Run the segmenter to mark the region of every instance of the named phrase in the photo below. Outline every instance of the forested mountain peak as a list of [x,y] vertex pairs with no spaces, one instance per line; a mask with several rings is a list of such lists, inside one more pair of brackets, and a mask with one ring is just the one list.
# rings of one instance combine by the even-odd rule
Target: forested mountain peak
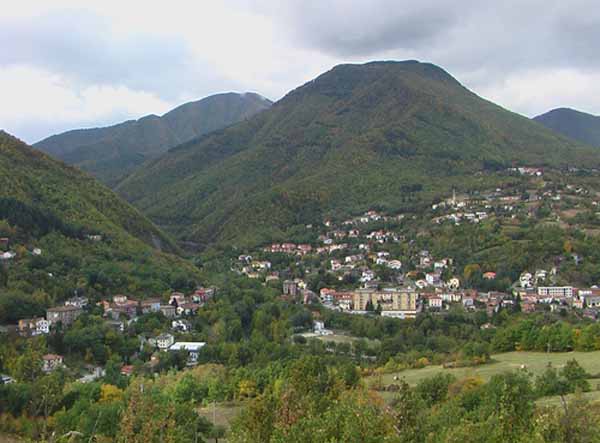
[[567,108],[558,108],[533,118],[538,122],[547,127],[555,131],[573,139],[594,146],[600,147],[600,116],[596,116],[573,109]]
[[35,147],[57,158],[86,170],[108,185],[116,185],[121,179],[148,159],[160,154],[172,147],[207,133],[230,125],[250,117],[256,113],[268,108],[272,104],[269,100],[255,93],[223,93],[210,96],[200,100],[183,104],[161,116],[151,114],[136,120],[131,120],[111,126],[100,128],[78,129],[49,137],[35,144]]
[[[11,255],[8,265],[8,279],[5,287],[0,286],[0,292],[15,295],[17,301],[22,292],[29,295],[35,291],[43,291],[55,302],[70,294],[73,289],[85,286],[91,291],[128,291],[139,296],[169,288],[176,277],[192,279],[198,272],[192,265],[172,254],[180,252],[175,243],[144,216],[95,179],[73,167],[68,166],[29,146],[5,132],[0,132],[0,237],[4,238]],[[8,312],[13,319],[20,311]],[[33,249],[41,251],[32,255]]]
[[353,213],[367,209],[375,203],[381,208],[393,210],[426,202],[473,178],[474,174],[492,165],[502,168],[518,164],[544,166],[599,162],[593,151],[479,97],[465,88],[441,68],[427,63],[407,62],[375,62],[362,65],[340,65],[292,91],[266,111],[246,121],[179,146],[131,176],[119,186],[118,191],[160,224],[185,239],[207,243],[216,241],[257,242],[280,237],[292,226],[310,223],[326,214]]

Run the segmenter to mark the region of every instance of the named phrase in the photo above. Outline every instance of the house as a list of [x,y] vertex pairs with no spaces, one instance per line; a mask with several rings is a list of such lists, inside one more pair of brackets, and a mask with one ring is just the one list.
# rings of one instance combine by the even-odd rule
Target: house
[[538,287],[537,292],[539,297],[558,299],[567,298],[572,298],[573,294],[573,287],[569,286],[565,286],[561,287]]
[[193,315],[200,309],[201,305],[196,303],[190,302],[185,303],[181,304],[177,307],[177,311],[178,315],[187,315],[185,316]]
[[0,255],[0,260],[6,261],[11,260],[16,256],[16,253],[12,252],[13,251],[9,251],[1,254]]
[[316,293],[308,289],[302,289],[300,292],[301,297],[304,304],[309,304],[313,302],[318,302],[319,298]]
[[495,273],[497,272],[486,272],[483,274],[483,278],[486,280],[492,280],[496,279],[497,274]]
[[357,229],[351,229],[348,233],[348,237],[353,238],[358,238],[360,235],[360,231]]
[[134,366],[132,365],[126,365],[122,366],[120,371],[121,375],[127,376],[128,377],[132,375],[134,371]]
[[575,309],[583,309],[584,307],[584,298],[576,298],[572,300],[572,307]]
[[88,304],[88,299],[87,297],[79,296],[75,296],[65,301],[65,306],[72,306],[84,309]]
[[369,282],[373,280],[375,277],[375,273],[371,270],[367,270],[369,269],[362,271],[362,274],[360,278],[360,282],[363,283]]
[[63,326],[68,326],[72,324],[83,311],[80,307],[72,306],[61,306],[47,309],[46,314],[46,318],[51,324],[62,323]]
[[158,298],[151,298],[141,302],[141,310],[143,314],[145,314],[155,312],[160,312],[161,308],[161,300]]
[[186,298],[184,294],[179,292],[173,292],[170,297],[168,303],[171,305],[178,306],[184,303],[186,303]]
[[297,246],[298,254],[300,255],[304,255],[309,254],[312,250],[312,246],[307,244],[301,244]]
[[216,292],[216,288],[207,288],[199,287],[194,293],[191,297],[193,302],[198,303],[205,303],[209,300],[213,298]]
[[154,338],[148,340],[149,344],[155,346],[161,350],[167,350],[172,346],[175,341],[173,334],[164,333]]
[[110,314],[111,318],[118,321],[121,317],[134,318],[137,316],[138,302],[134,300],[127,300],[123,303],[116,303],[110,304],[109,308],[105,312],[106,314]]
[[36,256],[40,256],[42,254],[42,250],[39,248],[35,248],[31,251],[32,255]]
[[42,371],[48,373],[53,371],[59,368],[64,366],[63,362],[63,358],[61,355],[53,354],[47,354],[42,357],[43,362]]
[[170,318],[175,318],[177,315],[177,309],[175,306],[169,305],[160,305],[160,310],[165,317]]
[[270,274],[265,277],[265,282],[268,283],[272,281],[277,281],[279,280],[279,276],[277,272],[275,272]]
[[271,269],[271,262],[267,261],[258,261],[256,260],[252,262],[252,267],[256,270],[261,270],[259,271],[267,270]]
[[128,297],[125,295],[119,294],[113,296],[113,303],[118,304],[123,304],[127,302],[128,301]]
[[426,277],[426,281],[428,285],[433,286],[440,286],[441,282],[440,275],[436,273],[427,273],[425,277]]
[[547,271],[543,270],[537,270],[535,274],[535,281],[538,282],[546,280],[547,276]]
[[600,306],[600,289],[591,288],[589,289],[582,289],[578,291],[579,297],[581,299],[585,302],[585,307],[589,308],[596,307]]
[[47,320],[43,318],[39,318],[36,322],[35,327],[36,325],[36,334],[38,335],[45,334],[49,334],[50,332],[50,322]]
[[386,289],[381,291],[368,289],[359,289],[351,293],[353,297],[352,307],[355,312],[360,313],[365,313],[370,305],[374,308],[378,306],[381,310],[381,315],[384,316],[400,318],[414,318],[417,309],[416,304],[418,296],[415,292],[405,290],[391,289]]
[[475,304],[475,301],[476,297],[472,295],[466,295],[462,297],[462,301],[463,307],[469,309],[474,308]]
[[441,297],[443,301],[449,303],[456,302],[460,302],[462,299],[462,295],[460,292],[448,291],[444,291],[439,294],[439,297]]
[[296,297],[298,293],[299,287],[298,289],[298,285],[295,281],[289,280],[287,280],[283,282],[283,294],[285,295],[289,295],[293,297]]
[[420,289],[423,289],[427,287],[428,285],[427,281],[423,279],[420,279],[415,282],[415,286]]
[[342,310],[348,311],[353,309],[353,302],[354,298],[352,293],[348,292],[338,292],[336,293],[335,294],[335,299],[339,308]]
[[345,257],[344,262],[347,264],[352,264],[360,261],[364,259],[364,256],[360,254],[356,255],[347,256]]
[[402,264],[400,260],[390,260],[387,264],[387,265],[390,269],[397,270],[401,270],[402,266]]
[[428,298],[428,306],[433,309],[441,309],[443,306],[443,300],[441,297],[437,296],[432,296]]
[[533,278],[532,274],[528,272],[525,272],[520,275],[519,279],[519,283],[522,288],[530,288],[533,286],[532,282],[532,278]]
[[434,262],[434,270],[436,270],[440,271],[446,268],[447,266],[447,260],[440,260],[442,261],[438,261]]
[[332,331],[325,328],[325,326],[324,322],[319,320],[315,320],[313,323],[313,332],[318,335],[324,335],[322,336],[328,335],[332,335],[333,333]]
[[10,384],[15,383],[15,380],[9,376],[4,374],[0,374],[0,385],[5,384]]
[[41,320],[45,320],[42,318],[29,318],[27,319],[21,319],[18,321],[17,328],[18,334],[24,336],[37,335],[37,323]]
[[459,289],[460,285],[460,280],[456,277],[452,277],[446,284],[448,288],[455,290]]
[[177,319],[172,321],[171,326],[173,330],[184,332],[187,332],[191,331],[191,324],[189,321],[181,319]]
[[332,272],[333,271],[338,271],[341,267],[342,266],[339,260],[338,260],[332,259],[334,260],[330,260],[330,264]]
[[336,291],[333,289],[326,288],[322,288],[319,293],[320,297],[322,303],[333,303]]
[[175,342],[169,349],[170,352],[187,351],[188,355],[188,364],[193,364],[197,363],[201,349],[207,344],[204,342]]

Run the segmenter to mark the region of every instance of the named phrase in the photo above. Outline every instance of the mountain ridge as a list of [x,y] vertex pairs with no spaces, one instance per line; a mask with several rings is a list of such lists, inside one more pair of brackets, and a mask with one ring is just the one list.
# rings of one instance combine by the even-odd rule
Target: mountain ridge
[[561,166],[598,163],[598,157],[589,149],[542,127],[523,116],[513,113],[477,96],[440,67],[428,63],[387,61],[356,65],[339,65],[290,92],[268,110],[240,123],[204,136],[172,149],[123,181],[116,190],[161,226],[184,240],[196,240],[205,245],[213,243],[253,244],[285,237],[290,230],[335,213],[356,213],[376,205],[392,211],[425,203],[466,181],[477,181],[475,173],[490,167],[509,167],[516,163],[543,166]]
[[269,100],[255,93],[224,93],[213,95],[199,100],[182,104],[160,116],[150,114],[135,120],[130,120],[106,127],[77,129],[51,136],[34,144],[35,147],[59,159],[82,168],[110,186],[114,186],[126,175],[145,161],[164,152],[168,149],[209,132],[228,126],[268,108],[272,104]]
[[600,117],[570,108],[562,107],[551,110],[532,119],[551,129],[573,139],[596,147],[600,147]]
[[[15,253],[10,263],[4,263],[1,270],[8,272],[8,282],[0,285],[0,293],[30,294],[35,291],[43,291],[56,301],[71,295],[73,290],[79,288],[90,293],[125,292],[143,297],[164,291],[182,282],[190,288],[199,277],[199,271],[190,263],[178,256],[181,252],[176,243],[137,210],[89,175],[72,166],[67,165],[38,150],[32,148],[17,138],[0,130],[0,237],[6,237]],[[34,256],[26,252],[38,247],[41,252]]]

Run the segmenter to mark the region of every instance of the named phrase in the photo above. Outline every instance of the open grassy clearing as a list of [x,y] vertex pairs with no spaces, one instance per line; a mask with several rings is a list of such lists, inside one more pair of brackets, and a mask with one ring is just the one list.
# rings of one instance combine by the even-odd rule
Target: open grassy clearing
[[[403,379],[410,385],[415,385],[426,378],[445,373],[449,373],[460,379],[469,376],[477,376],[487,380],[497,373],[519,369],[523,366],[535,376],[543,372],[547,364],[551,363],[555,368],[561,368],[569,359],[576,359],[587,372],[593,375],[600,373],[600,351],[590,352],[550,353],[530,352],[513,352],[493,355],[491,363],[475,367],[445,369],[441,366],[430,366],[420,369],[410,369],[396,373],[384,374],[382,380],[384,385],[394,384],[394,376]],[[368,381],[373,381],[375,377],[369,377]],[[596,387],[592,381],[592,389]]]
[[[550,397],[545,397],[535,401],[538,406],[562,406],[562,401],[560,396],[552,396]],[[583,398],[589,401],[594,403],[600,401],[600,391],[596,390],[592,390],[594,391],[583,393],[581,394]],[[565,396],[565,401],[570,401],[576,398],[577,394],[570,394]],[[596,389],[598,387],[594,384],[592,384],[592,389]]]
[[[312,333],[308,333],[300,334],[307,339],[311,339],[315,338],[325,342],[346,343],[352,343],[360,338],[349,335],[342,332],[334,332],[334,333],[330,335],[323,335]],[[374,344],[378,342],[377,340],[373,340],[364,338],[368,345]]]
[[[239,415],[243,407],[243,403],[239,402],[226,402],[222,403],[218,403],[214,405],[212,404],[208,406],[199,408],[197,409],[198,414],[205,418],[215,425],[224,426],[227,430],[231,427],[231,422]],[[219,439],[219,441],[225,442],[225,439]]]

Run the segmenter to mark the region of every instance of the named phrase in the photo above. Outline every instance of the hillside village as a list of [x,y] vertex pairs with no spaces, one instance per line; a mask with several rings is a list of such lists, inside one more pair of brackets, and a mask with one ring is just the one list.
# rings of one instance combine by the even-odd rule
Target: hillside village
[[[410,319],[422,313],[442,314],[455,306],[469,312],[483,311],[490,318],[501,310],[528,313],[543,311],[562,313],[570,311],[583,318],[597,320],[600,312],[600,289],[594,285],[583,286],[561,279],[560,263],[550,263],[544,268],[522,269],[517,278],[507,286],[498,282],[497,269],[482,267],[475,262],[461,270],[453,256],[437,256],[427,249],[419,249],[420,239],[415,235],[414,226],[448,226],[457,229],[463,224],[474,225],[492,222],[507,225],[538,217],[543,208],[550,210],[543,216],[555,223],[566,223],[566,213],[575,218],[583,211],[594,211],[600,200],[599,193],[577,183],[579,171],[545,173],[542,168],[512,168],[500,174],[504,183],[489,191],[455,192],[446,199],[433,203],[428,210],[420,214],[403,213],[391,214],[372,209],[354,217],[337,220],[329,218],[305,227],[311,242],[301,243],[291,241],[274,243],[238,256],[230,265],[233,272],[280,290],[282,300],[343,313]],[[130,334],[138,320],[157,313],[162,320],[161,332],[153,337],[143,333],[137,337],[140,349],[149,348],[146,365],[156,366],[162,352],[183,353],[188,365],[195,365],[205,342],[193,340],[192,320],[215,295],[216,288],[199,288],[189,295],[174,291],[168,296],[137,299],[122,294],[92,302],[85,296],[73,296],[61,305],[48,308],[44,317],[18,319],[18,324],[3,326],[5,332],[13,331],[24,337],[53,334],[68,329],[82,313],[94,311],[101,314],[106,325],[119,334]],[[7,267],[24,254],[40,257],[44,253],[40,248],[11,245],[11,238],[0,238],[2,266]],[[45,372],[65,366],[65,358],[57,354],[48,354],[43,356]],[[82,373],[82,380],[90,380],[102,375],[102,367]],[[326,323],[315,321],[312,329],[319,335],[329,334]],[[472,272],[479,273],[478,283],[464,281],[469,266]],[[122,374],[129,375],[134,371],[132,365],[122,365]],[[561,259],[573,260],[578,265],[581,258],[575,253]],[[93,242],[103,241],[101,235],[92,235],[86,239]]]
[[[583,185],[568,184],[569,176],[574,184],[579,181],[580,170],[544,173],[543,168],[509,168],[502,175],[510,180],[508,184],[488,191],[478,191],[459,194],[455,191],[451,197],[431,205],[430,210],[418,215],[408,213],[390,214],[375,210],[341,221],[326,219],[319,225],[307,225],[306,229],[316,240],[312,243],[273,243],[251,253],[241,255],[232,263],[232,270],[248,277],[283,287],[283,296],[307,303],[319,303],[330,309],[357,314],[373,313],[398,318],[412,318],[423,311],[442,312],[454,305],[461,305],[468,310],[484,310],[490,315],[504,307],[525,312],[575,310],[589,319],[598,319],[598,295],[600,291],[595,285],[585,286],[562,280],[559,270],[561,263],[548,263],[546,268],[523,269],[505,288],[497,282],[497,269],[481,268],[476,262],[469,266],[481,274],[480,288],[464,284],[464,271],[456,266],[452,256],[434,256],[428,249],[417,249],[417,236],[407,237],[411,225],[447,225],[458,227],[462,224],[496,223],[509,226],[527,220],[538,222],[539,214],[543,213],[544,219],[556,224],[579,223],[578,217],[585,211],[596,212],[596,218],[585,222],[600,226],[600,212],[596,211],[600,198],[598,191],[592,192]],[[575,252],[556,259],[571,260],[577,265],[583,260]],[[482,290],[486,286],[492,290]]]
[[[197,364],[199,353],[206,343],[197,341],[186,341],[192,331],[191,319],[203,305],[214,297],[216,288],[199,288],[188,296],[178,292],[172,292],[166,301],[159,297],[137,300],[124,295],[116,295],[109,299],[103,299],[93,305],[87,297],[75,296],[65,301],[63,305],[47,308],[45,317],[26,318],[20,319],[16,325],[2,325],[2,333],[15,334],[25,338],[31,338],[42,335],[48,335],[66,332],[82,314],[96,311],[102,314],[105,324],[116,333],[129,334],[133,331],[135,323],[142,317],[154,317],[159,320],[158,327],[165,332],[155,336],[149,336],[142,334],[138,336],[140,351],[147,347],[151,358],[146,362],[150,370],[160,361],[160,352],[178,353],[186,362],[189,367]],[[51,372],[59,368],[65,368],[65,357],[57,354],[42,355],[44,372]],[[104,369],[99,367],[84,369],[79,380],[86,383],[104,376]],[[130,365],[123,365],[120,370],[122,375],[128,376],[133,373],[134,367]],[[3,383],[11,383],[12,379],[4,374]],[[177,335],[182,340],[174,340]]]

